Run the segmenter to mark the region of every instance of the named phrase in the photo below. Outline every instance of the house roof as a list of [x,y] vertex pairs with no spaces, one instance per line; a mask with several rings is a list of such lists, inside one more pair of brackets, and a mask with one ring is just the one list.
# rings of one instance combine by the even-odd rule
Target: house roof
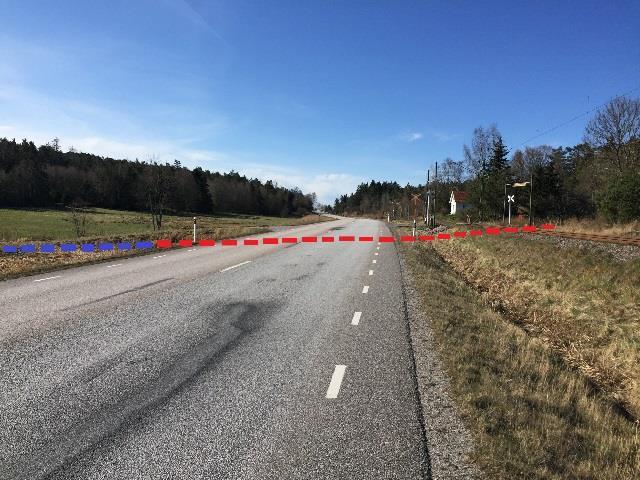
[[468,193],[463,191],[452,191],[452,193],[453,197],[457,204],[458,203],[463,203],[467,200],[468,196]]

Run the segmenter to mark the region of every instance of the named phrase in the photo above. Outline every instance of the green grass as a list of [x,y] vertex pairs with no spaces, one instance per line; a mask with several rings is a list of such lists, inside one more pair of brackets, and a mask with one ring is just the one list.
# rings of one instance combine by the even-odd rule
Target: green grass
[[[8,242],[27,241],[49,241],[74,240],[78,238],[70,213],[62,210],[34,210],[0,209],[0,241]],[[82,238],[101,238],[141,236],[146,237],[154,234],[149,213],[121,211],[95,208],[86,210],[86,231]],[[296,225],[328,220],[328,218],[314,215],[301,218],[287,218],[245,215],[226,215],[198,215],[198,226],[200,231],[212,233],[222,230],[229,230],[238,227],[265,230],[271,227],[286,225]],[[192,216],[178,216],[170,215],[164,217],[162,232],[183,232],[188,235],[192,228]]]

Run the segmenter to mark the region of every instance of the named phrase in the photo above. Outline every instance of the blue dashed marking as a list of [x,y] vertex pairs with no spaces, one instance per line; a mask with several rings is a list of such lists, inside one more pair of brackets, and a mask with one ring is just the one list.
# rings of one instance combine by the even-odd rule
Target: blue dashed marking
[[55,253],[59,247],[59,252],[75,252],[79,251],[86,253],[113,251],[116,249],[123,252],[127,251],[149,249],[155,248],[155,241],[137,241],[135,242],[120,242],[116,243],[108,242],[76,244],[72,243],[63,243],[58,246],[53,243],[44,243],[39,246],[33,243],[20,245],[4,245],[0,246],[0,253],[10,254],[25,253],[23,254],[34,253]]

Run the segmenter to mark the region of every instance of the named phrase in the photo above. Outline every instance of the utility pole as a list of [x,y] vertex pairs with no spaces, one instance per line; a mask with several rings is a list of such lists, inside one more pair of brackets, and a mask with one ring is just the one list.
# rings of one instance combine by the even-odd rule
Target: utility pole
[[428,190],[426,194],[426,217],[425,221],[427,225],[430,229],[431,225],[430,212],[430,201],[431,197],[430,182],[430,170],[428,170],[427,173],[427,184],[429,189]]
[[427,215],[428,195],[428,190],[429,174],[427,170],[427,179],[425,184],[424,195],[424,202],[423,209],[424,207],[423,216],[425,224],[427,223]]
[[480,204],[479,214],[481,223],[483,220],[483,208],[484,186],[484,178],[486,166],[486,162],[484,158],[484,154],[483,153],[482,165],[482,169],[480,174],[481,180]]
[[436,162],[435,165],[435,170],[434,189],[433,210],[433,225],[435,228],[436,224],[436,201],[437,197],[438,171],[438,162]]
[[530,186],[529,207],[529,226],[533,225],[532,204],[532,197],[533,177],[533,170],[531,170],[530,173]]

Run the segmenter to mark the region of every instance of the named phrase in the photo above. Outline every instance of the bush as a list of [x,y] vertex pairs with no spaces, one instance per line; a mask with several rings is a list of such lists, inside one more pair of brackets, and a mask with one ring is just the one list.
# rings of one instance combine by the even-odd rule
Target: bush
[[617,222],[628,222],[640,218],[640,172],[629,170],[620,177],[611,180],[598,199],[598,203],[599,213],[603,213],[610,221]]

